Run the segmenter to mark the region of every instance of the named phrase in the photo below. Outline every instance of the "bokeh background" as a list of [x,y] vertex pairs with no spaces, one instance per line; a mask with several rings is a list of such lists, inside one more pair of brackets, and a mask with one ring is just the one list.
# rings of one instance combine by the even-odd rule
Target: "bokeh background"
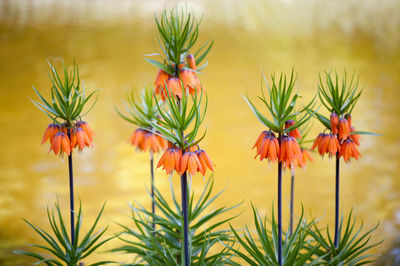
[[[381,222],[373,240],[386,239],[374,252],[382,255],[394,246],[400,234],[399,114],[400,54],[400,2],[396,0],[351,0],[347,1],[285,0],[161,1],[52,0],[38,1],[0,1],[0,265],[27,265],[31,260],[11,254],[11,250],[25,247],[25,243],[38,240],[33,231],[22,221],[21,216],[47,229],[46,207],[53,205],[58,195],[62,207],[67,213],[68,203],[67,162],[48,154],[48,145],[40,145],[42,134],[49,121],[29,100],[35,97],[32,84],[46,95],[49,88],[47,60],[59,66],[61,57],[68,64],[72,64],[75,57],[86,87],[99,90],[98,103],[86,118],[96,132],[95,147],[74,158],[77,196],[82,200],[86,220],[91,222],[105,200],[107,204],[101,225],[110,224],[109,235],[119,232],[120,228],[116,223],[130,224],[128,203],[135,201],[150,207],[150,202],[146,189],[149,184],[148,170],[148,154],[138,153],[126,143],[134,128],[118,117],[114,107],[122,108],[121,100],[128,92],[150,86],[155,78],[156,68],[144,61],[144,54],[156,52],[154,14],[177,3],[193,11],[202,21],[200,29],[200,42],[211,39],[216,42],[208,57],[208,66],[200,77],[209,97],[209,106],[205,124],[208,133],[202,144],[216,164],[215,180],[217,189],[226,187],[226,191],[211,208],[245,202],[235,211],[242,214],[232,222],[236,228],[251,223],[250,202],[254,203],[264,214],[270,214],[276,193],[276,166],[254,160],[255,153],[250,149],[259,133],[264,129],[248,108],[241,95],[247,91],[253,100],[260,92],[261,73],[268,75],[282,71],[288,72],[294,67],[298,77],[298,87],[305,101],[313,98],[317,89],[318,74],[322,71],[356,71],[359,76],[363,94],[353,114],[353,123],[357,129],[381,133],[381,137],[363,137],[360,150],[363,157],[342,170],[341,195],[341,210],[347,213],[352,209],[367,229]],[[334,162],[314,155],[314,163],[308,165],[307,169],[297,171],[296,196],[296,212],[299,213],[302,203],[309,216],[321,218],[321,224],[333,225],[334,191]],[[178,183],[177,176],[170,178],[158,170],[156,174],[156,184],[161,191],[169,194],[169,181]],[[97,252],[89,262],[105,258],[129,261],[129,257]],[[192,181],[195,191],[200,191],[206,182],[197,175]],[[284,196],[287,208],[289,195],[289,173],[285,173]],[[314,137],[322,128],[316,121],[309,137]],[[120,244],[117,240],[104,247],[103,251]]]

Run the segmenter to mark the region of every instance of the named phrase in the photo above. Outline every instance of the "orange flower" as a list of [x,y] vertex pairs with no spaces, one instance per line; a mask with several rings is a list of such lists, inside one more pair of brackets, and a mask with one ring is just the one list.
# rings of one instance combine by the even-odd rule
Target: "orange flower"
[[197,68],[194,56],[193,54],[188,54],[187,57],[187,61],[189,68],[190,68],[196,71],[197,69]]
[[165,100],[165,96],[169,95],[168,94],[168,93],[174,95],[178,97],[178,98],[182,98],[182,86],[181,82],[178,78],[174,77],[172,77],[168,79],[167,83],[167,87],[169,91],[167,94],[167,92],[163,91],[165,92],[161,95],[163,100]]
[[[351,134],[350,137],[354,142],[357,146],[360,146],[360,139],[361,139],[360,135],[356,134]],[[352,132],[356,131],[354,127],[351,127],[351,132]]]
[[200,150],[195,151],[201,165],[201,169],[199,166],[198,170],[204,177],[207,169],[208,167],[213,173],[214,171],[213,163],[207,153],[203,150],[198,149]]
[[[170,77],[170,75],[163,70],[161,69],[160,68],[157,74],[155,82],[154,81],[155,93],[156,95],[161,94],[162,98],[165,90],[165,84]],[[165,99],[166,98],[162,99],[165,100]]]
[[323,134],[323,135],[318,145],[318,151],[321,156],[322,156],[326,153],[330,154],[329,155],[329,157],[335,156],[339,151],[340,153],[340,147],[339,142],[336,136],[337,135],[329,134]]
[[290,166],[290,168],[293,168],[294,164],[294,160],[301,160],[301,155],[302,155],[300,147],[297,141],[294,137],[286,136],[282,138],[281,147],[279,159],[280,162],[283,162],[284,166]]
[[253,147],[254,148],[252,149],[257,148],[257,153],[255,157],[256,159],[259,154],[260,156],[260,161],[264,159],[268,159],[270,161],[275,162],[278,158],[280,149],[278,140],[276,138],[274,133],[270,131],[263,131],[258,138],[256,142]]
[[166,139],[159,135],[156,135],[156,137],[158,140],[158,141],[160,144],[161,149],[164,150],[168,148],[168,141]]
[[167,148],[168,147],[168,143],[165,139],[160,136],[156,134],[141,128],[135,130],[131,136],[128,141],[132,146],[136,146],[139,150],[144,151],[150,150],[155,153]]
[[330,116],[330,121],[332,134],[336,135],[338,134],[338,130],[339,120],[337,114],[334,112],[332,112]]
[[53,150],[54,154],[57,155],[60,153],[60,155],[62,155],[64,151],[68,155],[70,155],[71,150],[70,141],[68,137],[65,133],[61,132],[60,132],[56,134],[55,135],[52,141],[50,151]]
[[329,137],[327,152],[329,153],[329,157],[335,156],[339,151],[340,153],[340,147],[339,142],[336,136],[337,135],[330,134]]
[[161,157],[157,165],[157,168],[163,166],[163,170],[165,170],[167,174],[169,174],[174,170],[177,172],[181,171],[180,170],[180,165],[182,158],[182,154],[180,149],[174,148],[167,148]]
[[350,114],[346,114],[345,117],[347,119],[349,126],[350,129],[352,127],[351,120],[351,115]]
[[[302,139],[300,132],[298,128],[295,129],[289,132],[289,136],[292,137],[299,139]],[[291,119],[285,122],[285,129],[286,129],[294,125],[295,123],[295,121]]]
[[185,89],[189,89],[189,93],[193,95],[196,93],[198,94],[201,92],[202,88],[200,81],[194,73],[195,72],[185,69],[180,72],[180,76],[182,80],[183,85]]
[[190,152],[185,152],[182,157],[180,164],[180,175],[183,175],[186,171],[192,175],[193,176],[195,175],[197,171],[201,172],[202,174],[203,170],[202,166],[195,152],[191,152],[189,151]]
[[325,134],[324,133],[320,133],[315,140],[311,148],[311,151],[313,151],[317,146],[318,148],[322,140],[325,136]]
[[60,130],[60,126],[56,124],[52,123],[53,124],[49,124],[44,133],[41,144],[45,143],[48,140],[50,140],[51,143],[53,138]]
[[313,161],[313,159],[308,151],[308,150],[301,148],[301,159],[297,161],[298,166],[300,166],[300,168],[304,168],[306,166],[307,160],[311,162]]
[[341,141],[348,138],[350,135],[350,129],[348,121],[344,118],[340,118],[339,121],[339,138]]
[[87,122],[83,121],[80,121],[76,123],[76,127],[78,128],[82,128],[84,132],[85,132],[88,137],[91,143],[93,140],[95,135],[93,131],[90,127]]
[[73,130],[72,129],[71,140],[71,150],[77,146],[79,147],[79,150],[83,150],[83,149],[86,145],[87,147],[91,146],[91,142],[88,136],[82,128],[79,127]]
[[340,155],[343,156],[344,161],[347,163],[349,163],[350,162],[352,157],[357,159],[358,160],[361,155],[358,150],[356,146],[356,145],[352,139],[347,139],[342,143]]

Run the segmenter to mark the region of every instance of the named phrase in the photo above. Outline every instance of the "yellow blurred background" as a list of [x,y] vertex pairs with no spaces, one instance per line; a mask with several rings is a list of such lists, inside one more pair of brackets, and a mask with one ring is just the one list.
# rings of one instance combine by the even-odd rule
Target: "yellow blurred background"
[[[211,209],[221,205],[233,205],[245,199],[242,206],[231,214],[243,213],[231,223],[236,227],[252,223],[250,205],[251,201],[265,214],[270,214],[276,193],[276,166],[254,160],[255,153],[251,148],[263,127],[249,109],[241,95],[247,91],[254,101],[260,92],[261,73],[269,74],[296,69],[300,93],[305,101],[311,99],[316,93],[319,72],[337,70],[342,74],[344,69],[358,72],[363,94],[354,112],[352,122],[357,129],[376,132],[385,135],[380,137],[363,136],[360,151],[364,157],[342,168],[341,197],[341,210],[347,213],[352,209],[367,229],[380,222],[379,228],[374,235],[374,240],[386,239],[374,252],[382,254],[400,237],[400,185],[399,162],[400,140],[398,135],[400,107],[398,103],[400,78],[400,2],[395,0],[336,1],[286,0],[163,1],[96,0],[88,1],[71,0],[15,1],[0,1],[0,265],[25,265],[31,260],[12,254],[11,250],[26,247],[25,243],[38,241],[34,232],[22,221],[21,216],[47,229],[46,206],[52,207],[58,197],[66,214],[68,209],[67,161],[48,154],[48,145],[39,145],[45,128],[50,120],[31,103],[29,98],[35,98],[32,85],[49,97],[48,60],[58,65],[61,57],[70,65],[76,58],[85,87],[99,90],[98,103],[86,118],[96,133],[95,147],[74,158],[76,197],[82,200],[85,221],[92,222],[103,202],[108,201],[101,225],[110,224],[108,236],[121,231],[117,223],[130,224],[128,203],[135,201],[150,207],[150,202],[146,189],[149,184],[148,154],[137,152],[126,143],[134,128],[118,117],[114,108],[122,108],[121,100],[128,92],[150,86],[155,78],[156,68],[144,61],[144,54],[156,52],[154,15],[176,3],[193,11],[198,18],[202,18],[199,45],[210,38],[216,42],[208,57],[208,66],[200,77],[209,98],[209,109],[204,123],[208,133],[202,144],[216,164],[215,178],[217,189],[228,188]],[[314,163],[296,173],[296,213],[299,213],[302,203],[309,216],[321,218],[321,225],[333,225],[334,191],[334,162],[314,155]],[[159,169],[156,173],[156,184],[161,191],[169,193],[169,178]],[[284,219],[288,220],[289,172],[284,174]],[[129,261],[129,256],[117,256],[107,253],[97,253],[86,262],[107,258]],[[192,180],[195,191],[200,191],[205,184],[203,177],[197,176]],[[315,137],[322,128],[316,120],[310,137]],[[120,244],[119,240],[114,240],[101,250],[104,251]],[[179,177],[173,176],[171,180],[178,185]]]

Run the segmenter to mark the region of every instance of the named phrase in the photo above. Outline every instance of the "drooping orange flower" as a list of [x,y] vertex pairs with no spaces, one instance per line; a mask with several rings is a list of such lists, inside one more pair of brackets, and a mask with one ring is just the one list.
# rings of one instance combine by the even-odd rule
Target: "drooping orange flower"
[[257,153],[255,157],[260,156],[260,161],[264,159],[268,159],[270,161],[274,162],[278,159],[280,150],[279,142],[276,138],[274,133],[270,131],[263,131],[258,138],[256,142],[253,147],[253,149],[256,148]]
[[158,141],[160,144],[161,149],[164,150],[168,148],[168,143],[169,143],[166,139],[161,136],[157,134],[156,137],[158,140]]
[[321,156],[322,156],[326,153],[330,154],[329,155],[329,157],[331,157],[335,155],[339,152],[340,152],[340,145],[336,135],[330,134],[323,134],[323,135],[318,145],[318,151]]
[[[289,132],[289,136],[292,137],[296,138],[297,139],[302,139],[300,132],[298,128],[295,129]],[[286,129],[294,125],[295,123],[296,122],[292,119],[291,119],[285,122],[285,129]]]
[[339,140],[343,141],[343,140],[347,139],[350,135],[350,129],[349,125],[348,120],[344,118],[340,118],[339,121]]
[[180,72],[180,76],[182,80],[183,86],[186,89],[188,89],[190,94],[193,95],[198,94],[201,92],[202,88],[201,84],[198,78],[193,71],[192,71],[185,69]]
[[188,54],[187,57],[187,61],[189,68],[190,68],[196,71],[197,69],[196,62],[193,54]]
[[178,78],[174,77],[170,77],[166,83],[168,88],[169,92],[163,91],[165,92],[161,94],[162,98],[164,101],[167,95],[168,97],[169,93],[178,97],[178,98],[182,98],[182,86],[181,82]]
[[201,165],[201,169],[199,166],[198,170],[204,177],[207,169],[207,168],[213,172],[214,172],[214,169],[213,164],[209,156],[204,150],[199,149],[195,151],[195,153],[197,156]]
[[[356,134],[351,134],[350,137],[354,142],[357,146],[360,146],[360,139],[361,139],[360,135]],[[351,127],[351,132],[352,132],[356,131],[354,127]]]
[[[155,95],[161,94],[162,98],[166,96],[162,94],[166,93],[165,92],[165,85],[170,76],[168,73],[161,69],[159,69],[154,84]],[[162,99],[164,100],[166,98]]]
[[51,143],[51,145],[50,152],[52,149],[55,155],[61,154],[59,155],[62,155],[64,151],[67,155],[70,155],[71,150],[71,146],[70,141],[67,135],[68,134],[66,134],[62,132],[58,132],[60,133],[56,133]]
[[189,173],[193,176],[195,175],[197,171],[203,173],[203,169],[200,161],[195,152],[186,151],[182,156],[182,157],[180,165],[180,175],[183,175],[186,171]]
[[82,128],[78,127],[78,128],[72,130],[71,138],[70,143],[71,141],[71,150],[77,146],[81,152],[86,145],[88,147],[91,146],[91,141],[86,133]]
[[174,169],[176,172],[180,172],[180,168],[182,157],[182,153],[180,149],[176,148],[167,148],[161,157],[157,165],[157,168],[163,166],[163,170],[165,170],[167,174],[170,174]]
[[45,143],[48,140],[52,141],[53,137],[60,131],[60,126],[57,124],[52,123],[50,124],[49,124],[44,133],[41,144]]
[[329,153],[329,157],[335,156],[339,151],[340,153],[340,147],[339,142],[336,136],[337,135],[330,134],[329,137],[328,145],[327,150],[326,152]]
[[131,145],[136,147],[141,151],[151,151],[155,153],[167,148],[168,147],[168,143],[165,139],[160,136],[145,129],[139,128],[135,130],[131,136],[128,141]]
[[80,121],[76,123],[76,127],[78,128],[82,128],[84,132],[85,132],[88,137],[91,143],[93,141],[95,134],[87,122],[83,121]]
[[302,153],[299,145],[297,141],[294,137],[286,136],[285,135],[282,139],[280,147],[280,151],[279,162],[283,162],[284,166],[290,166],[290,168],[293,168],[296,159],[297,160],[301,160]]
[[325,134],[324,133],[320,133],[314,141],[313,145],[312,145],[311,150],[312,152],[315,148],[319,147],[320,144],[322,140],[325,136]]
[[349,163],[351,160],[351,158],[355,158],[357,161],[361,155],[358,150],[355,143],[352,139],[347,139],[342,143],[341,150],[340,155],[341,155],[346,163]]
[[298,165],[301,167],[299,168],[304,168],[306,166],[307,162],[308,161],[313,162],[313,159],[308,150],[301,148],[301,154],[302,152],[301,160],[298,160]]
[[332,134],[337,135],[338,133],[339,119],[336,113],[334,112],[332,112],[330,116],[330,121]]

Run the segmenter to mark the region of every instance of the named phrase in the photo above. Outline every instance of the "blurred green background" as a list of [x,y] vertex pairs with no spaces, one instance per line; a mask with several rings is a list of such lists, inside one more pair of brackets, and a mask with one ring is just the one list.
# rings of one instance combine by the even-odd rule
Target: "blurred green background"
[[[316,93],[319,72],[338,70],[340,74],[346,69],[359,75],[363,94],[354,112],[352,122],[357,129],[381,133],[382,137],[363,137],[360,150],[363,157],[342,170],[341,195],[341,210],[347,213],[353,208],[355,213],[368,229],[381,221],[374,240],[386,239],[375,251],[380,254],[388,250],[400,235],[399,115],[400,53],[400,2],[395,0],[335,1],[300,0],[263,1],[259,0],[187,1],[108,1],[104,0],[82,1],[77,0],[13,1],[0,1],[0,265],[26,265],[30,260],[11,254],[11,250],[25,247],[25,243],[37,240],[36,236],[20,218],[23,217],[34,223],[47,228],[46,206],[52,206],[58,197],[67,214],[68,198],[67,162],[48,154],[48,145],[39,145],[43,132],[49,121],[30,101],[29,97],[34,98],[33,85],[47,96],[49,88],[47,59],[59,66],[61,57],[70,65],[75,58],[80,67],[81,76],[89,89],[99,89],[99,102],[86,118],[96,133],[93,149],[88,149],[74,158],[76,194],[82,201],[86,221],[92,221],[103,202],[107,203],[102,225],[110,224],[109,236],[121,230],[116,223],[130,224],[128,203],[135,201],[150,206],[146,188],[149,184],[148,154],[137,152],[126,143],[134,128],[118,117],[114,108],[122,108],[121,99],[133,89],[137,91],[153,83],[157,69],[144,61],[144,54],[156,52],[154,15],[176,3],[191,10],[202,20],[199,45],[207,39],[213,39],[215,44],[208,57],[208,66],[200,77],[209,97],[209,107],[205,121],[207,135],[201,146],[208,151],[216,166],[215,176],[217,188],[228,187],[213,208],[219,205],[232,205],[245,200],[239,210],[244,212],[232,222],[235,227],[240,227],[251,220],[250,202],[254,203],[265,214],[270,213],[272,201],[276,195],[276,166],[254,160],[255,153],[251,148],[259,134],[264,129],[248,108],[241,95],[247,91],[253,100],[259,94],[262,70],[268,75],[282,71],[289,72],[293,66],[298,74],[298,87],[305,100],[311,99]],[[314,155],[314,161],[304,170],[297,170],[296,197],[296,213],[303,205],[309,216],[322,218],[321,223],[333,225],[334,191],[334,162]],[[169,193],[169,180],[178,184],[178,176],[170,178],[158,170],[156,174],[156,184],[160,190]],[[289,175],[286,171],[284,186],[285,214],[284,219],[288,219]],[[129,257],[98,253],[86,262],[102,258],[111,258],[129,262]],[[192,181],[195,190],[200,192],[206,181],[197,175]],[[315,137],[322,128],[316,120],[310,137]],[[115,239],[102,250],[116,246],[120,242]]]

